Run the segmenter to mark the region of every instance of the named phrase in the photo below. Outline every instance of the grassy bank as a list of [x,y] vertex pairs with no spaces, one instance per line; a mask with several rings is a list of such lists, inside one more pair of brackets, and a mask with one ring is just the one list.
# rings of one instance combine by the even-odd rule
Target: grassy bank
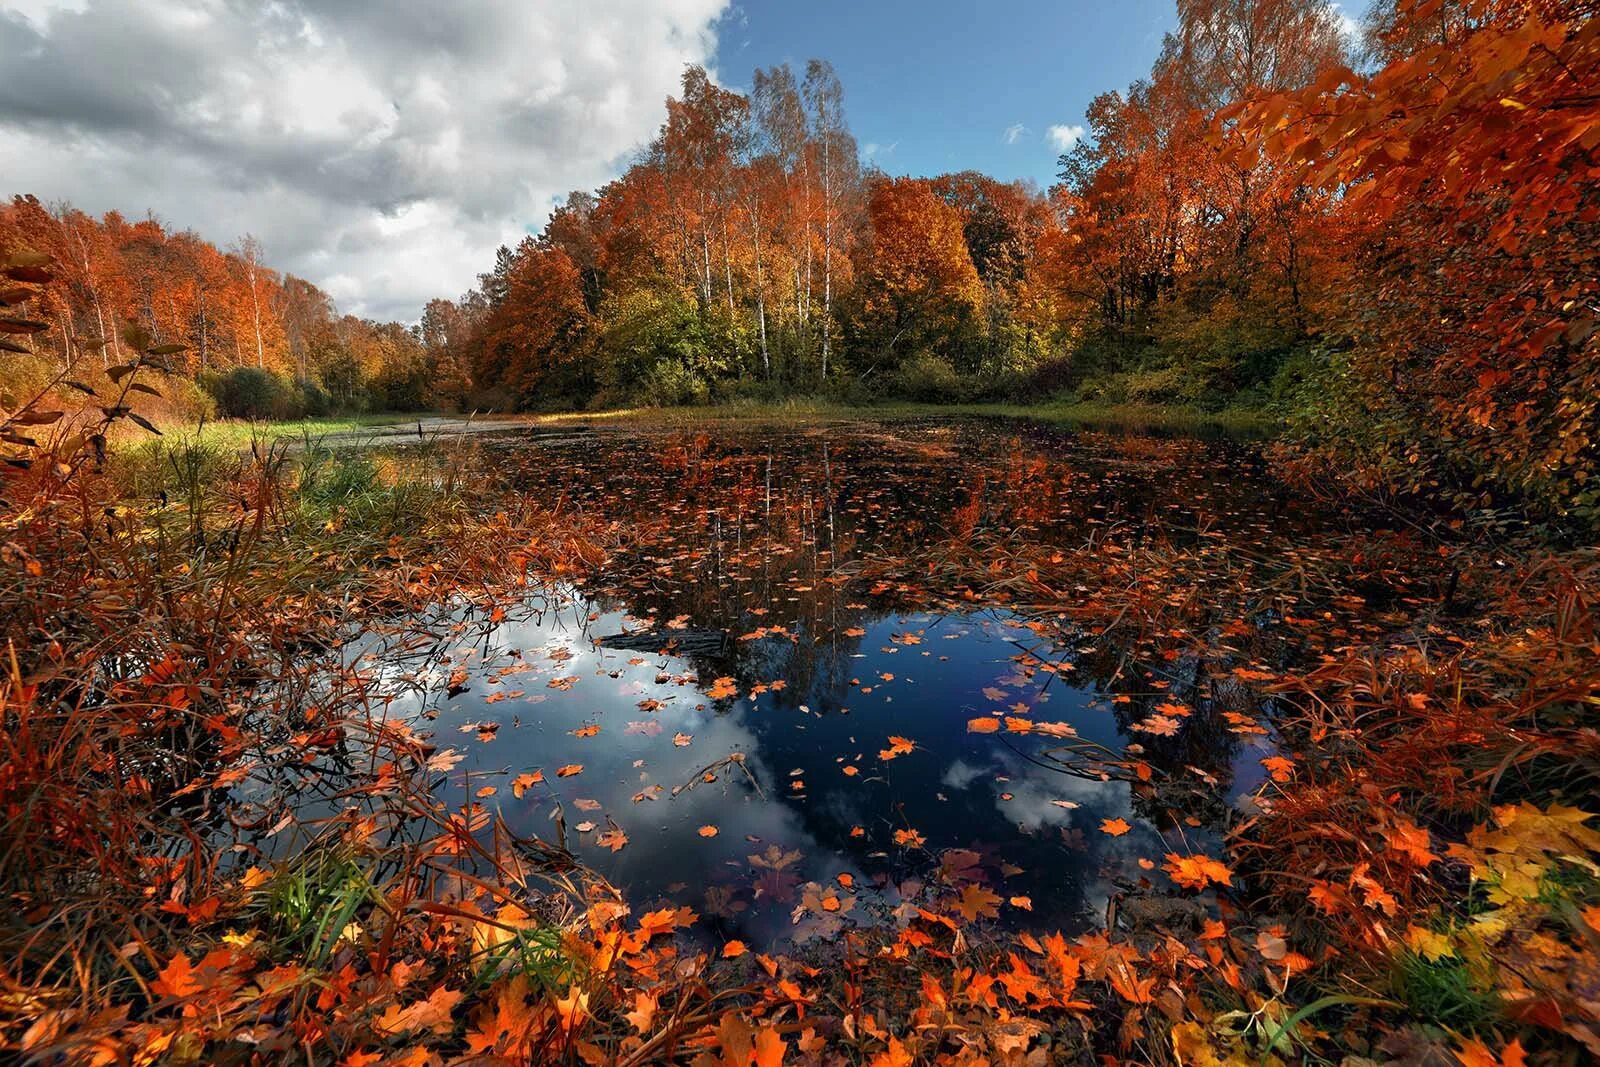
[[740,402],[692,407],[647,407],[584,411],[508,414],[377,416],[360,420],[308,420],[292,423],[230,423],[208,426],[205,432],[220,439],[249,441],[253,424],[259,426],[261,435],[276,438],[335,434],[359,438],[362,430],[402,430],[421,421],[424,427],[449,433],[469,424],[479,429],[596,424],[686,427],[743,422],[796,426],[841,421],[901,422],[942,418],[981,418],[1014,419],[1074,429],[1173,434],[1220,434],[1259,439],[1274,435],[1282,421],[1262,409],[1234,408],[1211,411],[1188,407],[1051,400],[1038,403],[933,404],[898,401],[857,405],[815,397],[771,402]]
[[[157,425],[163,434],[193,439],[205,444],[244,448],[254,442],[269,443],[284,439],[316,439],[336,434],[346,434],[363,430],[413,422],[423,415],[386,413],[382,414],[276,421],[253,421],[226,419],[186,422],[174,420],[157,420]],[[146,441],[148,436],[130,433],[123,440],[138,443]]]

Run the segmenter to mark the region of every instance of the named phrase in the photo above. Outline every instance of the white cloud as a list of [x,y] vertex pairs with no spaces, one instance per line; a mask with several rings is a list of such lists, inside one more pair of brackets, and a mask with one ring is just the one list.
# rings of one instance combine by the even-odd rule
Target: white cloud
[[1344,10],[1341,4],[1333,3],[1332,9],[1338,29],[1348,45],[1355,46],[1361,44],[1363,33],[1361,24],[1358,18],[1352,16]]
[[893,154],[898,145],[898,140],[886,145],[876,142],[866,142],[861,149],[862,156],[868,159],[879,158]]
[[1027,127],[1020,123],[1016,123],[1007,127],[1003,134],[1003,140],[1006,145],[1015,145],[1023,136],[1029,132]]
[[136,218],[148,211],[224,245],[248,230],[262,239],[269,263],[325,285],[346,310],[379,317],[414,318],[431,295],[455,296],[492,264],[493,249],[541,226],[550,206],[570,189],[602,185],[658,127],[686,63],[708,62],[726,0],[455,0],[380,0],[352,5],[340,0],[0,0],[0,156],[7,164],[0,196],[23,191],[97,212],[116,209]]
[[59,10],[80,11],[86,6],[87,0],[6,0],[0,3],[0,13],[12,12],[20,15],[41,27],[46,23],[50,15]]
[[1056,124],[1049,127],[1046,131],[1046,140],[1060,152],[1069,151],[1083,135],[1085,128],[1081,125]]

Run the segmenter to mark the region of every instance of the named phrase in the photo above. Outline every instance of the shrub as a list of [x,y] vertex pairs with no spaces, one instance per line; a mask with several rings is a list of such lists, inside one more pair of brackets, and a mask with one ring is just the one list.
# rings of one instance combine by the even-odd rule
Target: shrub
[[893,387],[898,394],[914,400],[933,403],[949,403],[962,399],[964,391],[962,378],[948,360],[928,352],[919,352],[906,359],[894,374]]
[[220,413],[233,418],[286,420],[300,417],[304,412],[302,400],[293,384],[261,368],[238,367],[225,372],[207,377],[202,383],[215,399]]
[[327,417],[333,414],[333,402],[328,393],[315,381],[308,379],[301,379],[296,382],[299,402],[305,416],[315,418]]
[[636,392],[639,402],[651,406],[674,406],[703,404],[709,401],[710,389],[706,381],[680,363],[662,362],[650,370]]

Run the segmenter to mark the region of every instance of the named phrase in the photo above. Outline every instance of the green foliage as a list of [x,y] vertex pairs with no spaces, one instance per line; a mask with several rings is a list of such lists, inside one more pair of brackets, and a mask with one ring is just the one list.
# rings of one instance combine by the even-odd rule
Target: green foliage
[[1493,985],[1464,961],[1451,957],[1430,961],[1410,951],[1404,951],[1397,957],[1390,979],[1393,993],[1415,1016],[1454,1030],[1472,1033],[1483,1033],[1500,1019],[1501,1007]]
[[342,411],[359,411],[365,408],[365,395],[360,364],[353,355],[342,350],[324,363],[321,372],[322,385],[327,391],[335,408]]
[[904,361],[892,377],[895,394],[917,401],[935,403],[957,402],[965,397],[968,389],[961,376],[948,360],[923,350]]
[[366,908],[382,901],[380,892],[348,851],[340,849],[310,849],[298,855],[275,874],[262,896],[266,920],[281,943],[314,961],[326,960]]
[[228,417],[258,420],[284,420],[298,418],[305,414],[303,404],[293,384],[268,371],[252,367],[238,367],[222,373],[210,375],[202,379],[202,384],[216,400],[220,413]]
[[693,301],[667,286],[637,288],[611,300],[603,310],[604,326],[599,339],[601,402],[596,406],[675,405],[707,402],[714,383],[729,378],[742,363],[748,340],[731,317],[702,315]]
[[458,506],[445,487],[412,473],[398,473],[382,470],[369,453],[355,448],[329,448],[306,437],[299,453],[298,501],[302,514],[313,526],[345,532],[358,531],[375,536],[413,535],[447,509]]

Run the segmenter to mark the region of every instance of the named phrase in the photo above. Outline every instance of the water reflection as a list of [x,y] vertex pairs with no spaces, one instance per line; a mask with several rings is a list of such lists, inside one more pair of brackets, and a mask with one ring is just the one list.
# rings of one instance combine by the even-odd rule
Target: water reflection
[[[1077,929],[1097,921],[1116,888],[1135,883],[1181,842],[1198,849],[1235,799],[1259,781],[1267,737],[1253,694],[1180,652],[1107,638],[1102,627],[1015,602],[1002,583],[1007,542],[1079,553],[1111,536],[1135,543],[1148,529],[1181,544],[1217,537],[1257,541],[1286,536],[1281,501],[1252,473],[1250,456],[1219,443],[998,433],[977,425],[945,424],[899,432],[860,428],[684,434],[590,433],[544,438],[511,435],[478,441],[474,461],[503,494],[527,494],[609,532],[617,547],[603,574],[489,619],[461,615],[426,669],[379,660],[394,698],[389,716],[432,732],[451,790],[499,812],[516,832],[560,841],[626,891],[635,908],[688,903],[715,933],[755,943],[833,933],[846,923],[880,920],[933,884],[977,888],[973,911],[1019,924]],[[1143,764],[1184,787],[1145,789],[1128,768]]]

